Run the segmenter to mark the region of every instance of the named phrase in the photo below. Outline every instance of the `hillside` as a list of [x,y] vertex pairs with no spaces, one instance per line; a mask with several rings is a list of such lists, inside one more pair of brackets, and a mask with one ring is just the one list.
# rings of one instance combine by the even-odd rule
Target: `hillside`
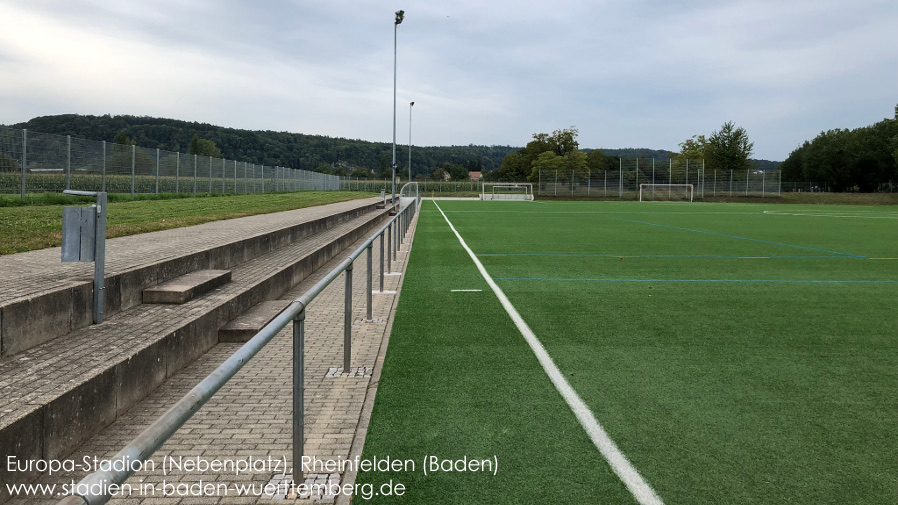
[[[388,171],[392,153],[392,144],[286,132],[241,130],[202,123],[152,117],[123,115],[117,116],[106,115],[100,116],[66,114],[40,117],[10,126],[48,133],[98,140],[113,141],[119,131],[124,130],[138,145],[172,151],[187,152],[189,144],[194,135],[214,141],[225,158],[269,165],[277,165],[312,170],[321,169],[342,175],[347,175],[360,168],[382,176]],[[414,147],[413,158],[416,173],[430,173],[438,164],[450,162],[489,172],[498,168],[507,154],[516,151],[520,147],[469,145],[468,146]],[[625,158],[640,157],[667,159],[667,151],[646,149],[603,149],[605,155]],[[400,170],[406,170],[408,155],[407,146],[397,145],[397,157]],[[766,169],[775,169],[780,163],[762,162],[776,165]]]

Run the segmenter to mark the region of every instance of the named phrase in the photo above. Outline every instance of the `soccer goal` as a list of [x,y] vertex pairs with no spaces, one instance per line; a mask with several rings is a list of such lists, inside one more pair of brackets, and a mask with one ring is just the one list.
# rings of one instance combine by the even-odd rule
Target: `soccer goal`
[[482,186],[481,200],[525,200],[527,201],[534,200],[532,183],[483,183]]
[[694,193],[693,184],[640,184],[639,193],[639,201],[673,201],[692,202]]

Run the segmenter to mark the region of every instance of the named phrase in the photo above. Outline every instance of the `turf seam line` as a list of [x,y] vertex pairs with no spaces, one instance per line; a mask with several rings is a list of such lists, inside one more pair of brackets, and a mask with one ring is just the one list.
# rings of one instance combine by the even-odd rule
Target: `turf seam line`
[[621,218],[611,218],[614,220],[641,224],[671,229],[691,232],[736,239],[789,247],[820,252],[824,252],[841,256],[845,256],[857,258],[865,258],[865,256],[828,250],[797,245],[764,240],[738,236],[708,231],[692,229],[674,226]]
[[437,208],[492,290],[531,348],[546,374],[569,406],[593,443],[640,505],[663,505],[663,501],[659,497],[620,450],[597,420],[593,413],[564,377],[542,344],[500,288],[486,270],[475,254],[469,247],[438,204],[434,201]]
[[683,283],[801,283],[824,284],[893,284],[898,283],[898,280],[798,280],[776,279],[660,279],[627,279],[605,278],[531,278],[509,277],[499,277],[494,280],[509,281],[554,281],[585,282],[632,282],[637,283],[641,282],[664,283],[680,282]]

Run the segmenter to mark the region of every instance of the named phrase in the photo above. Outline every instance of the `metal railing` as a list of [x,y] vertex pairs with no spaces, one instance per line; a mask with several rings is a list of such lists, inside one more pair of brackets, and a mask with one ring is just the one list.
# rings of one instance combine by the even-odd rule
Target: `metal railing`
[[0,126],[0,193],[19,193],[23,199],[27,193],[42,192],[59,192],[77,187],[83,190],[123,193],[240,194],[306,190],[339,190],[341,182],[338,176],[297,169],[174,152],[151,148],[49,134]]
[[[396,214],[347,258],[285,309],[237,351],[114,456],[111,460],[126,462],[118,468],[97,471],[86,476],[73,489],[73,494],[60,501],[58,505],[102,505],[111,499],[113,489],[125,482],[139,465],[131,464],[145,461],[157,450],[247,363],[287,325],[293,322],[293,461],[294,481],[301,481],[295,475],[301,475],[304,438],[304,325],[306,308],[338,277],[345,272],[344,372],[348,372],[351,359],[352,272],[354,263],[363,252],[367,252],[367,319],[372,320],[372,258],[374,241],[379,238],[381,255],[380,276],[380,291],[383,291],[384,259],[389,270],[392,256],[394,260],[401,243],[400,236],[405,236],[420,205],[417,183],[408,183],[400,192],[400,205]],[[384,256],[385,233],[387,250]],[[82,494],[74,491],[87,490]]]

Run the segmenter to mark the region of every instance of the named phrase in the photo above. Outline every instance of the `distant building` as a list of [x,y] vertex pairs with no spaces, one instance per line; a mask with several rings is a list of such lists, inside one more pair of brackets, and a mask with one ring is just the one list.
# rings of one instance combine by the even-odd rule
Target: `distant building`
[[474,182],[479,182],[482,177],[482,172],[478,171],[469,171],[469,178]]

